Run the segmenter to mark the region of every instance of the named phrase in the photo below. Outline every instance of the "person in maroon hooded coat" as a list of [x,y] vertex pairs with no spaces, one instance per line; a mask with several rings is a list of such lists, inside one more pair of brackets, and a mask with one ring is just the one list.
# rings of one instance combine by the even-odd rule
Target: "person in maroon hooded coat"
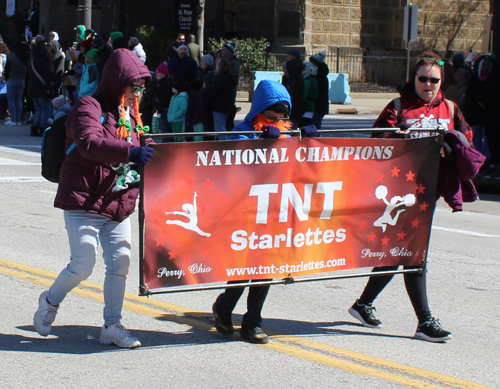
[[104,285],[104,324],[100,338],[101,343],[133,348],[141,345],[140,341],[132,336],[120,323],[127,275],[130,261],[131,237],[130,216],[134,210],[139,191],[137,165],[146,165],[154,152],[153,147],[140,146],[139,137],[144,131],[138,109],[138,100],[141,93],[150,81],[151,77],[148,69],[132,51],[124,49],[113,51],[106,63],[102,79],[94,96],[85,96],[78,100],[67,119],[67,148],[75,145],[62,164],[59,183],[54,206],[63,210],[69,240],[71,259],[69,264],[59,275],[48,291],[43,292],[39,299],[39,308],[34,317],[34,326],[38,333],[44,336],[49,334],[59,306],[67,294],[82,281],[89,277],[95,264],[99,241],[102,247],[106,270]]

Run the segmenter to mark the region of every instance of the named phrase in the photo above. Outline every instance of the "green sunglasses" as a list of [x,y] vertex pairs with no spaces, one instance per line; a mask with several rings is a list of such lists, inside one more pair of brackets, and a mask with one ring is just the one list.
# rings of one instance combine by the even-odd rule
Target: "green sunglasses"
[[267,115],[263,112],[262,111],[262,115],[266,118],[270,120],[274,120],[272,121],[277,122],[283,120],[289,120],[289,116],[285,114],[285,117],[279,118],[277,118],[271,117]]
[[135,93],[140,92],[142,93],[146,88],[146,87],[134,85],[130,84],[132,85],[129,85],[131,89],[132,94],[137,94]]

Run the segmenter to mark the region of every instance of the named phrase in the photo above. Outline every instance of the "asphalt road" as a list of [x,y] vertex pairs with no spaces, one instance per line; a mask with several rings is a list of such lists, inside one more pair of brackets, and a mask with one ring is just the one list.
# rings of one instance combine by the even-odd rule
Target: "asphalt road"
[[[97,264],[92,275],[62,303],[50,336],[43,338],[34,331],[32,317],[37,308],[37,299],[70,258],[61,210],[52,207],[56,186],[40,177],[39,155],[41,139],[29,137],[29,126],[9,127],[0,125],[0,185],[2,196],[0,206],[0,388],[76,388],[80,387],[113,388],[135,387],[216,388],[353,388],[448,387],[469,388],[500,387],[499,353],[500,247],[500,197],[494,194],[484,195],[480,201],[466,205],[463,213],[453,213],[441,200],[435,213],[429,253],[428,291],[431,308],[445,328],[453,332],[453,339],[445,344],[435,344],[413,339],[417,322],[405,290],[402,276],[397,276],[376,301],[377,316],[385,325],[377,330],[361,327],[347,312],[364,287],[367,279],[361,278],[272,286],[263,311],[265,330],[273,337],[269,345],[255,345],[244,342],[237,335],[223,338],[214,331],[210,307],[220,291],[203,291],[156,295],[150,298],[137,296],[139,282],[137,217],[133,221],[135,242],[126,298],[123,323],[142,341],[143,347],[133,350],[124,350],[100,344],[98,340],[102,323],[102,284],[104,273],[102,258]],[[241,298],[233,319],[238,322],[245,310],[245,299]]]

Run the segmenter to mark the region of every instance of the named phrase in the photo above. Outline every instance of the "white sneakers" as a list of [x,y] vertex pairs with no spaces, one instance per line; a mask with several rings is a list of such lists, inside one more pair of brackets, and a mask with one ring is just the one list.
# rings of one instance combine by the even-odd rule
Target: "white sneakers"
[[[3,124],[8,125],[18,125],[17,123],[10,120],[7,121]],[[20,126],[20,123],[19,124]]]
[[142,346],[140,342],[137,338],[132,337],[129,332],[124,326],[119,323],[108,326],[103,326],[100,338],[100,343],[105,344],[114,344],[119,347],[128,348],[134,348]]
[[[104,325],[101,332],[100,339],[100,343],[105,344],[114,344],[119,347],[128,348],[134,348],[142,346],[140,342],[137,338],[131,336],[128,330],[124,326],[118,323],[108,326]],[[47,299],[48,291],[44,291],[39,298],[39,307],[34,316],[33,321],[35,329],[40,335],[45,336],[49,335],[59,307],[54,306],[49,303]]]
[[36,330],[40,335],[45,336],[49,335],[51,330],[51,326],[55,319],[58,309],[58,307],[53,306],[49,303],[47,299],[48,291],[45,291],[40,295],[39,300],[39,307],[34,316],[33,320],[34,326]]

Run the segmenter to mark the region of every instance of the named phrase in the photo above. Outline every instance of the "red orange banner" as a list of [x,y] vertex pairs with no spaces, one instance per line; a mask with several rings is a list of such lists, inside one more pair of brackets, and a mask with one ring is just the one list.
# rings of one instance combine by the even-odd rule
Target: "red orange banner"
[[439,159],[439,147],[435,136],[417,139],[373,139],[305,138],[300,143],[297,138],[161,144],[155,146],[154,156],[144,170],[143,200],[145,219],[142,287],[149,292],[165,287],[251,279],[283,278],[330,272],[337,270],[398,264],[419,265],[426,257],[436,197],[436,187]]

